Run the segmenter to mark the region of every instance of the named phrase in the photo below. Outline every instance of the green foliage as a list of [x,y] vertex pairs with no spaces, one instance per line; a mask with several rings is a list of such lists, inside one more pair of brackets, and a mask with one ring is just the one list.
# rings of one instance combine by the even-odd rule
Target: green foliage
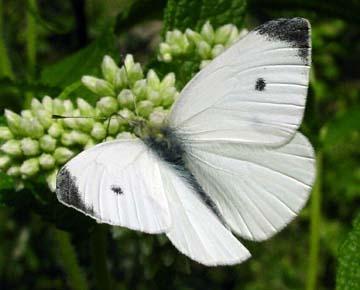
[[360,290],[360,215],[359,213],[354,222],[353,229],[348,235],[346,239],[342,245],[339,250],[338,267],[336,280],[337,286],[337,290]]
[[231,23],[239,27],[242,27],[246,9],[246,0],[205,0],[201,1],[183,0],[178,1],[174,0],[169,0],[166,7],[164,15],[164,32],[176,29],[183,31],[187,28],[191,28],[198,31],[206,21],[210,21],[216,28],[227,23]]

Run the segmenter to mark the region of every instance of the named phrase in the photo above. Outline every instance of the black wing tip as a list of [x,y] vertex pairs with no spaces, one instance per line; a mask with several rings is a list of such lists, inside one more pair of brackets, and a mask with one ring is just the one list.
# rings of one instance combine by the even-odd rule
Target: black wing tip
[[78,187],[76,183],[76,177],[73,176],[67,168],[68,167],[64,166],[60,170],[57,175],[56,186],[56,193],[58,200],[66,205],[73,207],[87,214],[93,215],[93,209],[86,206],[81,197]]
[[261,35],[265,35],[269,40],[277,40],[289,42],[293,47],[297,47],[299,50],[299,56],[307,62],[309,54],[311,37],[310,39],[310,23],[307,19],[299,17],[291,18],[292,19],[283,18],[272,20],[261,25],[254,30]]

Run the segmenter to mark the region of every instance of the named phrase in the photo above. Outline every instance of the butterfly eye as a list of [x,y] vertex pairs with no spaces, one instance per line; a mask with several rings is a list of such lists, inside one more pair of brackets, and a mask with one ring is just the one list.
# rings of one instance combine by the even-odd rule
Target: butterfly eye
[[259,91],[263,91],[265,89],[266,85],[265,80],[263,78],[259,78],[256,80],[255,89],[255,90]]

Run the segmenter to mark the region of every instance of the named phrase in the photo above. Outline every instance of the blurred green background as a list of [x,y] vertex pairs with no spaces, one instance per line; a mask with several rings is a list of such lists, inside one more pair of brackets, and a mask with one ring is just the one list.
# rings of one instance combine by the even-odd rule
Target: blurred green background
[[[88,219],[60,205],[43,185],[17,192],[10,190],[0,180],[0,289],[215,289],[253,290],[298,289],[318,290],[329,289],[359,289],[359,279],[349,286],[344,285],[350,264],[353,270],[360,267],[358,253],[342,260],[340,255],[350,253],[343,245],[359,210],[360,200],[359,136],[360,118],[360,30],[360,1],[256,0],[211,1],[119,0],[55,0],[51,1],[29,0],[0,0],[0,107],[2,116],[4,107],[18,112],[27,106],[32,97],[40,98],[45,95],[58,96],[62,90],[85,74],[97,74],[103,55],[110,54],[120,61],[120,54],[131,53],[143,64],[156,67],[156,49],[164,30],[175,27],[196,29],[203,19],[193,13],[197,6],[209,3],[207,13],[215,26],[230,23],[250,29],[261,23],[274,18],[301,16],[309,19],[312,26],[313,62],[307,108],[301,131],[310,139],[316,150],[318,161],[318,178],[310,200],[298,218],[284,230],[269,241],[258,243],[243,241],[253,255],[250,260],[240,265],[231,267],[208,268],[191,261],[182,255],[162,236],[152,236],[121,229],[114,229],[96,225]],[[170,19],[180,4],[189,9],[190,19]],[[359,235],[352,234],[351,238],[352,248],[360,244]],[[80,89],[77,96],[92,98]],[[97,253],[106,253],[106,261],[96,261],[102,256]],[[106,285],[109,274],[112,286]],[[110,272],[104,271],[104,262]],[[240,13],[245,18],[236,18]],[[353,275],[359,277],[359,271]],[[78,61],[79,52],[82,58]]]

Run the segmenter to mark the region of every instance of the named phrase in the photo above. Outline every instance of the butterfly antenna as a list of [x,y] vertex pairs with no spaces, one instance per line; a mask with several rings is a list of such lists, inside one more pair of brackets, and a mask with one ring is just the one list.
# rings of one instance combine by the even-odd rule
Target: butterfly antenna
[[104,120],[108,119],[104,117],[88,116],[66,116],[53,114],[52,117],[54,119],[65,119],[69,118],[86,119],[90,119],[100,120]]

